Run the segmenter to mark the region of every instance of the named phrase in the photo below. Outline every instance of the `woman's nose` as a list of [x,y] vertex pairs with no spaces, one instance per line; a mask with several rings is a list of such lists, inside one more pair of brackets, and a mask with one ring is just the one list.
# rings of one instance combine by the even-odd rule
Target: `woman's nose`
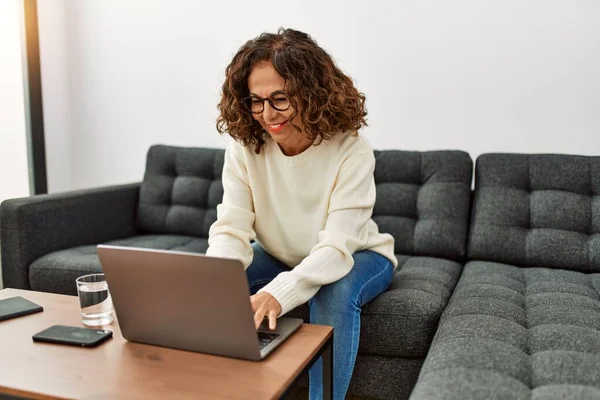
[[273,108],[269,103],[267,100],[264,105],[263,115],[263,119],[273,122],[273,120],[276,116],[278,112],[278,111]]

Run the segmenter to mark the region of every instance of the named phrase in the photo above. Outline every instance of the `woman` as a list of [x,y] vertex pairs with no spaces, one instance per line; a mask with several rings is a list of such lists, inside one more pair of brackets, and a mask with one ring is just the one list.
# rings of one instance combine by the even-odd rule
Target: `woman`
[[[275,328],[277,318],[307,301],[310,309],[310,323],[334,326],[334,399],[344,398],[349,385],[358,350],[361,307],[388,288],[397,264],[392,236],[380,233],[371,217],[375,201],[374,167],[375,161],[372,148],[356,131],[365,124],[365,98],[322,48],[305,33],[281,28],[277,34],[265,33],[243,45],[228,66],[222,90],[217,127],[220,133],[227,133],[234,139],[227,148],[222,178],[225,196],[217,208],[218,218],[210,229],[208,255],[239,258],[246,268],[256,327],[267,317],[271,329]],[[321,361],[310,369],[310,399],[320,398],[322,394]]]

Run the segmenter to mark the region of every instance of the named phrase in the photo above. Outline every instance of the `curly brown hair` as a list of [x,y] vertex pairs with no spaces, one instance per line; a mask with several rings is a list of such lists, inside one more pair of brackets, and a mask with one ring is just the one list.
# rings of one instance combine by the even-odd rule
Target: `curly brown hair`
[[[356,89],[351,79],[338,68],[330,55],[324,50],[307,34],[296,30],[280,28],[277,33],[265,33],[245,43],[238,51],[226,69],[226,77],[218,107],[220,114],[217,120],[217,130],[222,134],[227,133],[245,146],[254,145],[257,155],[265,144],[268,134],[254,118],[242,102],[249,94],[247,81],[253,67],[262,62],[269,61],[286,83],[285,89],[294,111],[290,118],[291,122],[298,114],[297,109],[302,110],[300,117],[307,137],[318,144],[323,140],[327,140],[337,133],[351,130],[356,131],[366,124],[365,95]],[[299,126],[290,123],[296,130],[300,131]]]

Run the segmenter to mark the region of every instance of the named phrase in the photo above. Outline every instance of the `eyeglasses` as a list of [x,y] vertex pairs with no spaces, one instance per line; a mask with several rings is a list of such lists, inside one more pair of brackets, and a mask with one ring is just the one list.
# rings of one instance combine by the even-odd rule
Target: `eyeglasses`
[[289,99],[285,94],[281,93],[276,93],[267,98],[261,98],[254,96],[250,96],[243,99],[242,98],[242,102],[249,111],[254,114],[261,114],[264,110],[264,102],[267,100],[272,108],[278,111],[285,111],[289,109],[291,105]]

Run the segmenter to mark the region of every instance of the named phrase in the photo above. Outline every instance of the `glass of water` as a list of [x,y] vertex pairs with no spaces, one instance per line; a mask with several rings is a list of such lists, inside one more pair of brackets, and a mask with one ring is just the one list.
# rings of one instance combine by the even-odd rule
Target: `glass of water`
[[114,311],[112,302],[107,283],[103,273],[99,273],[82,276],[76,279],[77,289],[81,308],[82,320],[84,325],[93,327],[107,325],[113,322],[114,316]]

